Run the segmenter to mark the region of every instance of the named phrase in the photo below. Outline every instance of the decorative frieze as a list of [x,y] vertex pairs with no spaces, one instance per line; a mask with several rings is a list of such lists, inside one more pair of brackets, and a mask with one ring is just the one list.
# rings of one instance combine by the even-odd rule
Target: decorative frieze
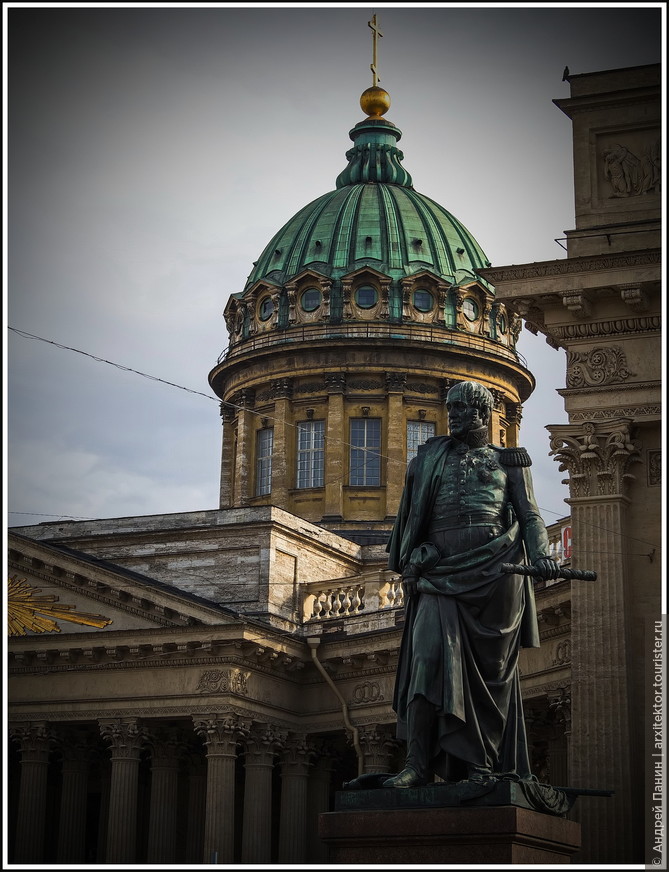
[[416,393],[424,395],[435,395],[439,393],[439,389],[434,385],[429,384],[422,382],[407,382],[406,387],[406,391],[410,393]]
[[629,481],[635,477],[628,470],[631,464],[640,461],[641,444],[630,435],[631,422],[628,418],[606,424],[585,421],[582,425],[554,425],[549,428],[552,437],[550,454],[560,463],[560,470],[568,470],[571,497],[582,497],[624,495]]
[[208,670],[202,673],[196,688],[196,692],[203,693],[231,693],[244,696],[248,695],[248,674],[237,669],[223,670]]
[[578,411],[571,413],[570,417],[573,422],[581,422],[587,420],[606,420],[620,418],[627,418],[636,419],[649,416],[656,417],[661,415],[661,405],[649,405],[607,409]]
[[616,345],[608,347],[598,347],[582,352],[568,352],[566,382],[568,388],[578,388],[622,383],[635,374],[628,369],[626,356],[621,346]]
[[349,390],[360,391],[371,391],[375,390],[379,391],[383,389],[383,384],[379,380],[371,379],[355,379],[350,381],[346,384]]

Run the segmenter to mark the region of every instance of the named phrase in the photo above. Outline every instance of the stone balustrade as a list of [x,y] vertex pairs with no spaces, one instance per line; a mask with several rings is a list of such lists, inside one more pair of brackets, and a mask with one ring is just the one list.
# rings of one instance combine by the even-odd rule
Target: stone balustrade
[[400,576],[388,570],[377,570],[353,577],[315,582],[305,585],[303,591],[303,621],[322,621],[402,606],[404,602]]

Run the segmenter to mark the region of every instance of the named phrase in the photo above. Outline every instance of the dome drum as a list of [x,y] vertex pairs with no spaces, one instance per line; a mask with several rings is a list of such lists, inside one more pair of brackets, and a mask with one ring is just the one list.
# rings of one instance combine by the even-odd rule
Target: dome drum
[[[425,341],[463,342],[468,347],[472,336],[480,336],[514,354],[521,323],[519,317],[506,309],[478,279],[457,285],[449,284],[426,271],[395,281],[371,268],[362,268],[335,282],[309,270],[281,288],[266,282],[259,282],[243,295],[231,297],[225,315],[231,342],[224,357],[235,356],[257,346],[261,336],[263,345],[296,341],[300,338],[290,336],[291,328],[302,328],[299,337],[309,338],[309,327],[314,328],[315,339],[332,325],[338,337],[369,335],[373,324],[429,326],[435,330],[424,336]],[[413,338],[420,339],[422,334],[415,330]]]

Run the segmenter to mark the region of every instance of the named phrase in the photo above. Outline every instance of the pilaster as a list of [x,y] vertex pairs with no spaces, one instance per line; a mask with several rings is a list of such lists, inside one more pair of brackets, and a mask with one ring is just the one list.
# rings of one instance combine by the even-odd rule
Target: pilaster
[[234,462],[234,506],[246,506],[253,495],[252,491],[254,474],[253,465],[253,458],[254,454],[252,441],[255,432],[253,408],[255,401],[255,392],[251,390],[245,390],[234,396],[235,403],[238,407],[237,424],[237,441]]
[[386,378],[387,404],[387,438],[384,452],[387,456],[386,485],[386,515],[395,515],[398,510],[404,484],[404,475],[402,470],[406,469],[405,457],[406,425],[403,401],[403,396],[406,383],[406,373],[387,373]]
[[346,465],[346,445],[348,437],[344,430],[345,419],[344,408],[345,374],[338,372],[324,374],[325,381],[328,394],[328,403],[325,448],[325,503],[324,516],[330,518],[343,518],[343,488]]
[[629,660],[626,594],[628,590],[626,529],[627,487],[633,477],[628,468],[639,459],[640,446],[630,435],[631,420],[621,419],[607,424],[586,423],[550,426],[552,452],[569,475],[573,551],[572,566],[597,570],[597,582],[573,582],[571,590],[572,610],[571,641],[572,670],[569,769],[572,786],[611,789],[615,795],[605,801],[581,803],[580,820],[589,835],[582,860],[597,858],[598,862],[631,862],[634,858],[633,833],[639,804],[633,793],[632,774],[643,766],[642,749],[634,748],[631,741],[629,699]]
[[291,474],[294,462],[294,452],[290,450],[290,414],[290,398],[292,394],[292,380],[287,378],[273,380],[270,389],[270,394],[275,400],[273,417],[274,439],[273,445],[271,490],[273,505],[285,507],[288,503],[288,490],[294,484],[291,480]]
[[235,430],[233,424],[235,410],[222,401],[220,409],[222,421],[222,440],[219,508],[223,509],[233,507],[233,484],[235,441]]

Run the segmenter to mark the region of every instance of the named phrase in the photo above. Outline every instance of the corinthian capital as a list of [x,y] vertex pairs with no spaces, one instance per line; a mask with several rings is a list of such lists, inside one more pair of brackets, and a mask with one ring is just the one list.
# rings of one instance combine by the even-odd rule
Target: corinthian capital
[[551,453],[560,464],[560,470],[567,470],[570,477],[564,482],[569,484],[571,497],[624,496],[629,481],[635,478],[628,470],[631,464],[640,461],[641,443],[631,437],[632,419],[619,419],[602,423],[586,422],[577,424],[553,425],[548,427],[551,437]]

